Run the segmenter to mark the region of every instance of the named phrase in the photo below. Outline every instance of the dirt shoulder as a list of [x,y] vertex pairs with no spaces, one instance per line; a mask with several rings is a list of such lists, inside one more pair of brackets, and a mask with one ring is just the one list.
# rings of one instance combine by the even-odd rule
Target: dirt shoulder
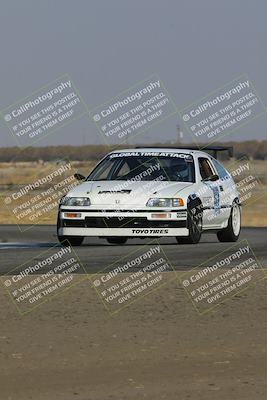
[[266,279],[252,288],[226,302],[218,311],[199,316],[182,288],[174,281],[145,297],[113,316],[108,313],[96,293],[87,282],[83,282],[61,296],[41,306],[26,316],[20,316],[1,285],[0,295],[1,319],[1,372],[0,377],[1,399],[73,400],[138,399],[187,399],[196,400],[233,399],[238,400],[265,399],[267,387],[266,378],[267,356],[266,333],[267,324]]

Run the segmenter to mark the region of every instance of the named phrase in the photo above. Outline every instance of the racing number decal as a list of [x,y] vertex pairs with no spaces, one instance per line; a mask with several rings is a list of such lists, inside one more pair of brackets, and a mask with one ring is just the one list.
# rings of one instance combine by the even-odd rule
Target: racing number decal
[[216,215],[220,214],[221,210],[220,199],[220,191],[218,186],[216,185],[210,185],[211,190],[212,188],[214,199],[214,207],[215,215]]

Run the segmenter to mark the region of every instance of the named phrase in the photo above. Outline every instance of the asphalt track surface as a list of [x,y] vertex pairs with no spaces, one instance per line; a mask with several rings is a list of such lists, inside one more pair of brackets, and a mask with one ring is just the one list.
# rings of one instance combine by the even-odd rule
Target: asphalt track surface
[[[0,225],[0,275],[7,274],[19,265],[33,258],[40,259],[43,252],[55,246],[59,246],[57,240],[55,226],[47,225],[28,227],[30,226],[22,226],[23,232],[15,225]],[[203,234],[200,244],[194,245],[178,245],[175,238],[162,238],[158,240],[175,270],[189,270],[196,267],[234,245],[233,243],[219,243],[215,234]],[[146,244],[154,240],[153,238],[143,239],[129,239],[126,245],[111,245],[107,243],[105,239],[93,238],[87,238],[81,247],[75,247],[75,250],[87,273],[97,273],[108,267],[112,263],[134,251],[139,249]],[[243,228],[238,242],[246,239],[263,267],[267,266],[267,248],[266,244],[267,228]]]
[[[65,293],[49,300],[26,315],[20,315],[2,285],[0,291],[0,313],[1,317],[0,342],[0,374],[1,400],[132,400],[140,399],[151,400],[266,400],[267,388],[266,376],[267,364],[266,332],[267,328],[267,280],[263,279],[251,288],[228,299],[219,308],[204,315],[199,315],[182,287],[174,279],[159,290],[155,290],[112,316],[107,311],[86,277]],[[0,226],[0,274],[10,274],[13,269],[32,258],[36,261],[42,258],[41,253],[57,246],[55,226],[37,226],[20,233],[18,226]],[[173,238],[159,239],[163,249],[176,271],[186,271],[197,266],[230,247],[234,243],[219,243],[215,235],[203,235],[199,245],[178,245]],[[124,246],[109,245],[104,239],[87,239],[85,244],[75,249],[88,274],[99,272],[118,259],[138,249],[150,240],[131,240]],[[239,241],[247,240],[263,267],[266,267],[266,238],[267,228],[244,228]],[[73,280],[79,281],[81,276],[75,274]],[[176,274],[166,272],[167,277]]]

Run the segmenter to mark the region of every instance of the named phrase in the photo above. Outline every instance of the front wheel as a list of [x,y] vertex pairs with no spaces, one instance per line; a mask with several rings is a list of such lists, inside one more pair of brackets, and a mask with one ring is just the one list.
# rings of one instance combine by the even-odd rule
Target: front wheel
[[217,232],[217,237],[220,242],[233,242],[237,241],[240,233],[241,227],[241,214],[240,205],[236,203],[234,203],[232,207],[230,216],[229,218],[227,227]]
[[189,236],[180,237],[176,237],[177,242],[180,244],[196,244],[200,241],[202,233],[202,226],[203,214],[202,210],[201,205],[198,205],[190,209],[188,209],[188,220],[187,225],[188,223]]

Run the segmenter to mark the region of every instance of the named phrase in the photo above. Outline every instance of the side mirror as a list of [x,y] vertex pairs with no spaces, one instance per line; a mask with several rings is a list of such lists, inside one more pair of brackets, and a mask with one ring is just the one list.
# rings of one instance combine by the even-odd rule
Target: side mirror
[[82,175],[83,174],[76,173],[75,172],[74,177],[79,181],[83,181],[87,178]]
[[211,181],[213,182],[219,180],[219,176],[216,174],[214,174],[208,177],[203,179],[202,181],[204,182]]

